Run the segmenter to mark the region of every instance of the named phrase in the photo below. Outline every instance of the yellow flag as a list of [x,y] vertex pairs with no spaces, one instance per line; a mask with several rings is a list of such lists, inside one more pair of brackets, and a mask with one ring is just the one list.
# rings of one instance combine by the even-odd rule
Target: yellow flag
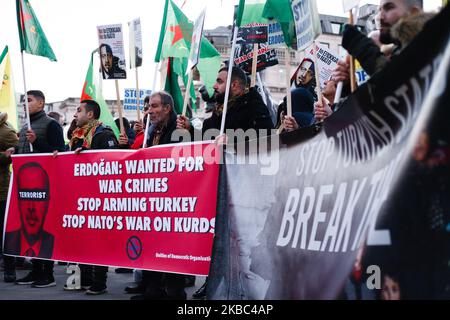
[[12,125],[14,129],[18,130],[17,111],[17,107],[13,79],[10,60],[8,47],[7,45],[0,56],[0,77],[1,82],[0,87],[0,112],[6,112],[8,115],[8,122]]

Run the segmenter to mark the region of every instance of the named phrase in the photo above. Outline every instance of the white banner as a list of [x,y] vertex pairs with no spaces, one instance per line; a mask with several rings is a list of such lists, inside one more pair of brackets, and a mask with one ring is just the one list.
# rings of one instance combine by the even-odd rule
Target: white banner
[[124,51],[124,47],[122,29],[122,24],[116,24],[114,25],[110,25],[98,26],[99,51],[101,63],[101,67],[103,79],[126,79],[126,65]]
[[344,12],[348,12],[352,9],[359,5],[360,0],[342,0],[343,4],[343,8]]
[[188,74],[191,70],[191,69],[197,65],[200,57],[200,53],[202,37],[204,23],[206,12],[206,7],[201,13],[199,17],[195,21],[193,33],[191,43],[191,47],[187,70],[186,69],[186,74]]
[[280,23],[279,22],[275,20],[271,20],[271,21],[268,25],[268,42],[269,48],[286,48],[286,44],[285,43],[283,34]]
[[128,23],[129,27],[129,44],[130,64],[130,68],[134,68],[142,66],[142,60],[143,56],[142,47],[142,36],[140,18],[138,18]]
[[321,30],[319,14],[318,13],[316,1],[312,0],[293,0],[291,4],[292,10],[294,17],[296,31],[297,37],[297,50],[300,51],[307,49],[312,43],[322,32]]
[[[135,88],[126,88],[124,92],[124,102],[123,104],[124,110],[136,110],[137,97],[136,90]],[[140,103],[140,109],[142,112],[144,105],[144,97],[150,95],[152,91],[149,89],[140,89],[139,101]]]
[[[329,80],[333,70],[336,68],[339,57],[336,53],[332,51],[324,45],[316,42],[317,61],[319,70],[319,74],[320,84],[321,89],[324,89],[325,85],[325,81]],[[306,56],[314,61],[313,56],[313,45],[306,51]]]

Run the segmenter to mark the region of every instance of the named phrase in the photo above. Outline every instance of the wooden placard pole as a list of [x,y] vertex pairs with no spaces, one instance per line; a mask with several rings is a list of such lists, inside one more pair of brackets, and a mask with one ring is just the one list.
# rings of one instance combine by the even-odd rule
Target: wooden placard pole
[[[355,74],[355,62],[353,57],[351,55],[350,60],[350,78],[351,92],[353,92],[356,90],[357,86]],[[349,12],[349,23],[352,25],[354,25],[354,21],[353,10],[352,8]]]
[[286,47],[285,52],[285,62],[286,76],[285,81],[286,79],[286,84],[287,108],[287,116],[293,117],[292,116],[292,104],[291,85],[290,80],[291,76],[291,72],[290,63],[291,65],[290,52],[289,47]]
[[250,87],[255,87],[256,83],[257,64],[258,54],[258,50],[259,46],[257,42],[255,45],[254,43],[253,52],[252,69],[251,78],[251,82]]
[[121,134],[126,134],[123,121],[123,112],[121,103],[120,99],[119,84],[117,78],[115,81],[116,92],[117,100],[117,107],[119,115],[119,119],[120,129]]
[[136,80],[136,98],[137,116],[137,121],[140,122],[141,120],[140,103],[140,95],[139,82],[138,69],[136,66],[135,70]]

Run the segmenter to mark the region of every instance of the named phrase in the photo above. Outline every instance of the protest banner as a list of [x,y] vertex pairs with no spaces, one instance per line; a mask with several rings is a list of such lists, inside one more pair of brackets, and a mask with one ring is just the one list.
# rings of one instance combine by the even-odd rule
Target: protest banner
[[141,25],[140,18],[137,18],[128,23],[129,29],[129,46],[130,64],[130,68],[137,68],[142,66],[143,55],[142,44],[142,38]]
[[[129,44],[130,64],[130,68],[135,68],[136,88],[136,92],[139,92],[139,80],[138,67],[142,66],[142,59],[143,55],[142,50],[142,36],[140,19],[138,18],[128,23],[129,29]],[[136,106],[135,110],[137,111],[137,121],[141,121],[141,116],[140,111],[142,110],[138,107],[140,104],[140,96],[138,96],[136,100]]]
[[311,44],[321,33],[320,19],[318,13],[316,1],[311,0],[294,0],[291,4],[294,17],[297,39],[297,50],[302,51],[308,48]]
[[[244,44],[237,47],[234,54],[234,63],[248,74],[251,74],[251,70],[253,61],[253,44],[248,45]],[[268,67],[278,64],[278,61],[275,50],[268,47],[267,44],[261,44],[258,50],[257,65],[257,72],[261,71]]]
[[285,48],[286,44],[284,39],[283,32],[282,28],[279,22],[275,21],[272,20],[268,25],[268,44],[269,48]]
[[102,72],[103,79],[126,79],[126,68],[122,29],[122,24],[115,24],[113,25],[108,25],[98,26],[97,28],[99,44],[100,63]]
[[263,24],[255,23],[244,26],[239,27],[238,33],[237,44],[259,44],[268,42],[268,24]]
[[124,110],[136,110],[137,102],[139,98],[139,107],[142,112],[144,105],[144,98],[147,96],[151,95],[152,91],[149,89],[140,89],[139,91],[139,95],[136,94],[136,89],[132,88],[126,88],[124,91],[124,105],[123,103]]
[[207,289],[207,299],[363,299],[388,299],[384,287],[395,285],[399,299],[448,299],[450,246],[450,203],[447,198],[450,191],[450,130],[448,125],[450,90],[450,24],[450,8],[447,7],[424,27],[415,39],[383,69],[348,97],[337,112],[325,119],[320,130],[315,126],[284,134],[280,138],[285,147],[239,155],[228,153],[220,176],[216,236]]
[[[339,58],[337,54],[325,46],[321,44],[316,42],[316,52],[317,56],[316,57],[318,66],[317,70],[318,70],[319,79],[320,83],[320,87],[322,90],[325,86],[325,81],[329,80],[333,70],[334,70],[337,65]],[[310,48],[306,53],[306,57],[313,59],[313,48]]]
[[[307,49],[322,32],[316,1],[310,0],[295,0],[291,2],[291,6],[294,18],[297,40],[297,47],[300,52]],[[316,83],[319,84],[319,70],[315,52],[317,46],[313,45],[313,57],[315,72]],[[322,91],[317,89],[318,101],[322,101]]]
[[[29,249],[34,249],[34,257],[62,261],[198,275],[207,275],[209,268],[215,221],[218,166],[216,144],[199,143],[149,148],[136,151],[122,151],[104,150],[83,152],[79,155],[64,152],[55,158],[51,155],[19,155],[13,157],[13,175],[8,201],[4,253],[17,256],[31,256]],[[35,239],[39,240],[33,244],[29,244],[27,239]]]
[[197,66],[200,56],[201,44],[203,33],[203,29],[206,12],[206,8],[204,8],[199,16],[194,23],[194,27],[192,35],[191,43],[190,52],[188,60],[188,66],[186,70],[186,74],[188,74],[188,82],[186,86],[185,95],[183,104],[182,115],[185,116],[187,111],[187,106],[190,95],[191,86],[193,79],[193,68]]

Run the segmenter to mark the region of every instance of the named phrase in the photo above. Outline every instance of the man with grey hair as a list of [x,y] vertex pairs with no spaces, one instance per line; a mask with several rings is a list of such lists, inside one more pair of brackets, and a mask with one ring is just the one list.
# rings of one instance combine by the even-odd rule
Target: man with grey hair
[[[148,113],[153,129],[149,134],[147,142],[147,146],[151,147],[153,146],[172,143],[172,134],[176,129],[176,124],[177,116],[174,110],[174,102],[172,96],[168,93],[164,91],[160,91],[151,94],[149,102],[149,106]],[[186,294],[184,289],[185,285],[185,275],[179,274],[150,271],[143,271],[141,283],[138,285],[145,290],[144,294],[131,297],[132,300],[139,300],[143,299],[154,300],[169,299],[186,300]],[[133,293],[133,290],[128,291]]]

